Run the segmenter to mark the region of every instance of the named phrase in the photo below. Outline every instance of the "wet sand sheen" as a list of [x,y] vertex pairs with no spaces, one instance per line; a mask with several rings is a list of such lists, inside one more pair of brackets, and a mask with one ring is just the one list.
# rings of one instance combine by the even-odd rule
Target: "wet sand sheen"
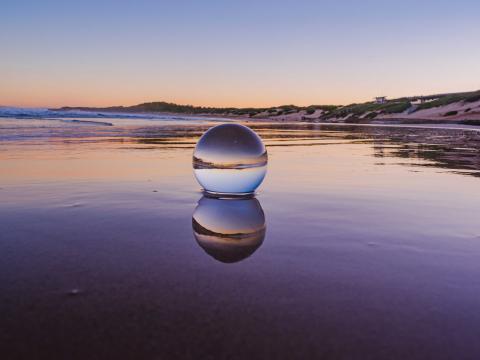
[[[9,357],[128,358],[201,358],[210,354],[232,359],[252,357],[286,359],[324,358],[351,359],[367,353],[369,359],[477,358],[480,352],[476,334],[480,326],[480,293],[478,260],[480,253],[479,132],[461,130],[268,124],[253,125],[268,145],[269,173],[252,206],[202,205],[202,195],[192,174],[191,157],[196,139],[209,124],[181,126],[114,125],[106,130],[90,125],[81,129],[57,129],[47,137],[24,138],[0,142],[0,253],[4,256],[0,266],[2,333],[2,354]],[[244,239],[246,247],[238,251],[222,244]],[[208,216],[192,224],[196,210],[207,209]]]

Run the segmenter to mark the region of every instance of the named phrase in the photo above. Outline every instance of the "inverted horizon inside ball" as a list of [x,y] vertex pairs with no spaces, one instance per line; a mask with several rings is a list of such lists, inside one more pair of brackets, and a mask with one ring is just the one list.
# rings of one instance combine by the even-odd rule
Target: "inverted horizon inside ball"
[[207,193],[222,195],[235,195],[252,194],[262,182],[266,174],[268,158],[267,151],[260,137],[253,130],[243,125],[230,123],[216,126],[206,131],[199,140],[194,151],[193,160],[194,173],[197,180]]

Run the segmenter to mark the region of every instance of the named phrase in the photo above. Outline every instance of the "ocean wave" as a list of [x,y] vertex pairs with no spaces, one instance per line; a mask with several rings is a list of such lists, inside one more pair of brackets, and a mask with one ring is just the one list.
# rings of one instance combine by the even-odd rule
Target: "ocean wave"
[[159,120],[195,120],[228,121],[229,119],[212,118],[190,115],[183,116],[176,114],[154,114],[132,113],[108,112],[103,112],[80,110],[53,110],[46,108],[25,108],[0,106],[0,118],[42,119],[46,119],[91,118],[118,119],[136,119]]
[[99,112],[79,110],[69,110],[65,111],[59,110],[53,110],[46,108],[30,108],[8,107],[0,107],[0,117],[15,118],[39,118],[43,119],[48,118],[139,118],[143,119],[168,117],[168,116],[144,114],[131,114],[119,113]]

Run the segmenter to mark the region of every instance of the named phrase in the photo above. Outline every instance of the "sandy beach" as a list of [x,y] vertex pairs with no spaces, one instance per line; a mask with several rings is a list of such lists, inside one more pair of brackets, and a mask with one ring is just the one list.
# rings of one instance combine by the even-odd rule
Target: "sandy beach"
[[480,52],[479,1],[381,1],[278,0],[274,1],[21,0],[1,2],[0,23],[0,360],[480,360],[480,220]]
[[428,358],[434,355],[436,359],[465,358],[480,351],[475,331],[480,325],[477,282],[480,227],[478,222],[479,132],[463,128],[456,129],[303,124],[249,123],[264,140],[269,152],[269,174],[251,203],[225,203],[220,200],[205,200],[192,174],[192,151],[200,135],[211,123],[166,122],[149,120],[109,119],[113,126],[45,120],[0,120],[0,179],[1,275],[0,314],[2,318],[2,354],[5,358],[60,357],[73,359],[98,358],[201,358],[215,352],[220,358],[241,359],[258,356],[280,359],[333,357],[352,358],[361,350],[374,359]]

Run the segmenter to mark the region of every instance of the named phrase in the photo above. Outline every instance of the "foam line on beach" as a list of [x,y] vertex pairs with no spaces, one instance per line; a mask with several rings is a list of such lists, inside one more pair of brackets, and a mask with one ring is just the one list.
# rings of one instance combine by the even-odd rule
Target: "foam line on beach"
[[114,124],[109,122],[105,122],[89,120],[82,120],[75,119],[71,120],[59,120],[63,122],[74,123],[85,124],[96,125],[113,126]]

